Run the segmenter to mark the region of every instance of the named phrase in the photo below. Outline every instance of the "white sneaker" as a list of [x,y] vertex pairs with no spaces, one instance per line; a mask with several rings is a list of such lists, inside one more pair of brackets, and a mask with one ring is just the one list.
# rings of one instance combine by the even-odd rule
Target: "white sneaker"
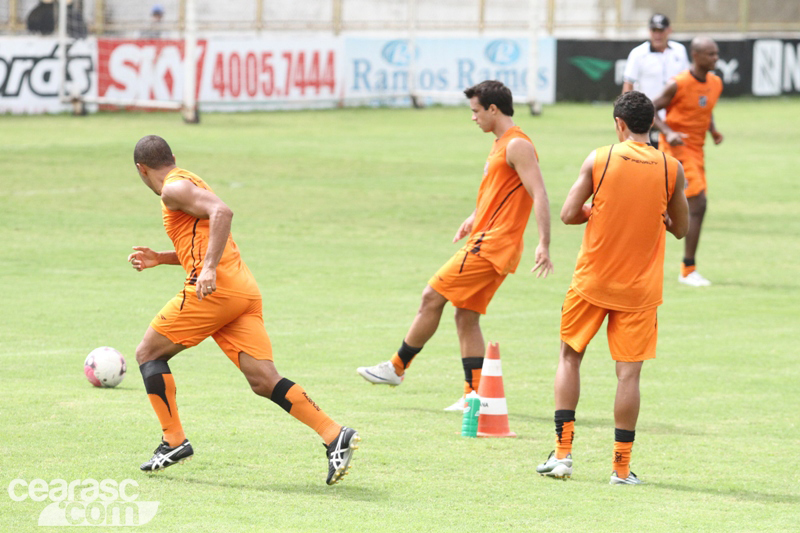
[[678,281],[684,284],[695,287],[701,287],[710,286],[711,282],[705,278],[697,271],[693,271],[685,277],[680,275],[679,276]]
[[444,411],[454,411],[463,412],[467,405],[466,399],[463,396],[453,404],[445,408],[444,407]]
[[628,477],[624,479],[617,477],[617,472],[613,470],[610,480],[610,485],[635,485],[644,483],[632,472],[630,472]]
[[552,477],[566,480],[566,479],[571,477],[573,466],[572,456],[569,453],[564,459],[556,459],[555,451],[552,451],[548,457],[545,463],[537,466],[536,471],[542,476]]
[[401,384],[404,380],[404,376],[397,376],[394,365],[390,360],[377,365],[368,367],[358,367],[356,372],[366,380],[374,384],[386,384],[395,387]]

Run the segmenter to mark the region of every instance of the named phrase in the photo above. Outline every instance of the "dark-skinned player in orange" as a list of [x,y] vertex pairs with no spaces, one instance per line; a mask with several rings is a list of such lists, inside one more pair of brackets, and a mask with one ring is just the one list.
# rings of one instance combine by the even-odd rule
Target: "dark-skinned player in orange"
[[355,430],[338,424],[325,414],[300,386],[278,374],[274,364],[271,344],[263,323],[261,294],[253,276],[241,257],[230,231],[233,212],[200,177],[176,166],[170,146],[161,137],[150,135],[141,139],[134,149],[134,162],[142,181],[160,198],[165,229],[174,245],[174,251],[159,252],[138,245],[128,259],[137,272],[163,264],[182,266],[187,273],[183,289],[155,316],[136,350],[136,357],[148,396],[161,424],[162,440],[151,459],[139,467],[144,471],[157,471],[191,458],[193,449],[182,428],[176,402],[176,386],[168,362],[173,356],[211,336],[223,351],[241,371],[256,394],[269,399],[318,433],[326,446],[329,467],[326,483],[331,485],[339,481],[347,472],[354,451],[360,438]]

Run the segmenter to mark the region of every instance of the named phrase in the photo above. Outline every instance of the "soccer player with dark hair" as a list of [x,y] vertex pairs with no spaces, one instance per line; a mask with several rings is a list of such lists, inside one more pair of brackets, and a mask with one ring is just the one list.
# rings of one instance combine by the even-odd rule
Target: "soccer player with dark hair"
[[327,479],[329,485],[336,483],[346,474],[354,451],[360,438],[355,430],[339,425],[322,411],[301,386],[279,375],[274,364],[270,340],[264,328],[261,295],[255,279],[242,259],[230,231],[233,212],[203,180],[193,173],[177,167],[170,147],[162,137],[150,135],[139,140],[134,151],[134,161],[141,179],[161,200],[164,227],[175,247],[174,251],[158,252],[137,245],[128,260],[138,272],[162,264],[181,265],[187,274],[183,289],[155,316],[136,350],[136,357],[149,399],[162,427],[162,440],[151,459],[139,467],[144,471],[157,471],[188,459],[193,455],[193,449],[182,428],[176,402],[176,386],[168,362],[173,356],[211,336],[244,375],[255,393],[271,400],[291,415],[317,432],[325,443],[329,465]]
[[618,380],[614,409],[615,437],[610,484],[639,484],[639,479],[630,470],[630,458],[640,406],[639,378],[643,361],[655,358],[658,327],[657,308],[662,303],[663,271],[666,230],[679,239],[687,233],[688,207],[684,192],[684,175],[680,162],[648,145],[648,133],[654,118],[654,105],[642,92],[630,91],[618,97],[614,106],[615,129],[620,143],[596,149],[586,158],[562,208],[561,219],[566,224],[587,224],[572,281],[562,308],[560,357],[555,379],[555,408],[556,448],[537,470],[542,476],[569,478],[573,470],[572,446],[576,411],[580,394],[580,366],[588,345],[608,316],[608,341]]
[[[549,203],[536,152],[531,140],[512,120],[513,104],[511,91],[499,81],[485,81],[463,91],[469,100],[473,121],[485,132],[494,134],[496,139],[485,165],[483,178],[478,193],[476,209],[464,221],[455,234],[453,243],[468,236],[466,243],[429,281],[423,292],[420,308],[398,350],[389,361],[370,367],[358,367],[357,372],[370,383],[397,386],[403,382],[405,370],[437,330],[445,304],[449,301],[455,306],[455,317],[465,379],[465,394],[478,388],[485,350],[485,345],[479,322],[494,294],[508,274],[516,270],[522,254],[524,233],[532,207],[535,213],[539,236],[533,271],[544,278],[554,269],[549,256],[550,226]],[[462,410],[465,402],[462,398],[446,410]]]
[[673,78],[654,101],[657,110],[666,109],[666,117],[663,121],[657,115],[656,124],[661,132],[660,148],[680,161],[685,169],[687,183],[686,194],[689,203],[690,223],[684,247],[684,256],[678,280],[684,284],[695,287],[708,286],[712,283],[696,270],[696,255],[701,230],[707,205],[704,148],[706,134],[710,133],[715,144],[720,144],[725,138],[716,128],[713,116],[713,110],[723,90],[722,79],[713,72],[719,56],[717,43],[707,37],[695,37],[690,46],[692,60],[691,67]]

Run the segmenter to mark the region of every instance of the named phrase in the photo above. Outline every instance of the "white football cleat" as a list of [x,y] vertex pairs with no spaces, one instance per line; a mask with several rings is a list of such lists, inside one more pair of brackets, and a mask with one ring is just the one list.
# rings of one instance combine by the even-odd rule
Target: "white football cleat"
[[678,281],[684,284],[695,287],[701,287],[710,286],[711,282],[705,278],[697,271],[693,271],[685,277],[679,275]]
[[613,471],[610,480],[610,485],[635,485],[644,483],[632,472],[630,472],[628,477],[624,479],[618,477],[616,471]]
[[557,459],[554,451],[549,454],[549,455],[545,463],[537,466],[536,471],[542,476],[552,477],[565,480],[571,477],[573,466],[573,462],[571,454],[567,454],[565,458],[561,459]]
[[397,376],[394,365],[390,360],[377,365],[368,367],[358,367],[356,372],[366,380],[374,384],[386,384],[395,387],[401,384],[404,380],[404,376]]
[[463,396],[453,404],[445,408],[444,407],[444,411],[456,411],[463,412],[467,405],[466,399]]

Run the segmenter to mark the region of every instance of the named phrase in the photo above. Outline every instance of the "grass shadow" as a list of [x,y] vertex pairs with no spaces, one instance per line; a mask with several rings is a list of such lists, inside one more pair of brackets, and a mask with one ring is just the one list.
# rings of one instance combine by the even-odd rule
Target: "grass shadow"
[[359,502],[378,501],[387,499],[388,495],[385,491],[371,487],[344,484],[333,487],[320,484],[295,483],[253,484],[240,483],[218,480],[214,480],[186,477],[171,477],[165,475],[151,477],[154,479],[162,479],[166,481],[186,483],[238,490],[247,490],[267,493],[272,492],[309,495],[332,496],[338,498]]
[[718,490],[700,484],[691,486],[678,484],[654,482],[652,483],[647,483],[647,486],[657,488],[686,492],[707,494],[715,496],[731,497],[741,501],[767,503],[800,504],[800,496],[789,494],[777,494],[767,493],[737,489],[728,489]]

